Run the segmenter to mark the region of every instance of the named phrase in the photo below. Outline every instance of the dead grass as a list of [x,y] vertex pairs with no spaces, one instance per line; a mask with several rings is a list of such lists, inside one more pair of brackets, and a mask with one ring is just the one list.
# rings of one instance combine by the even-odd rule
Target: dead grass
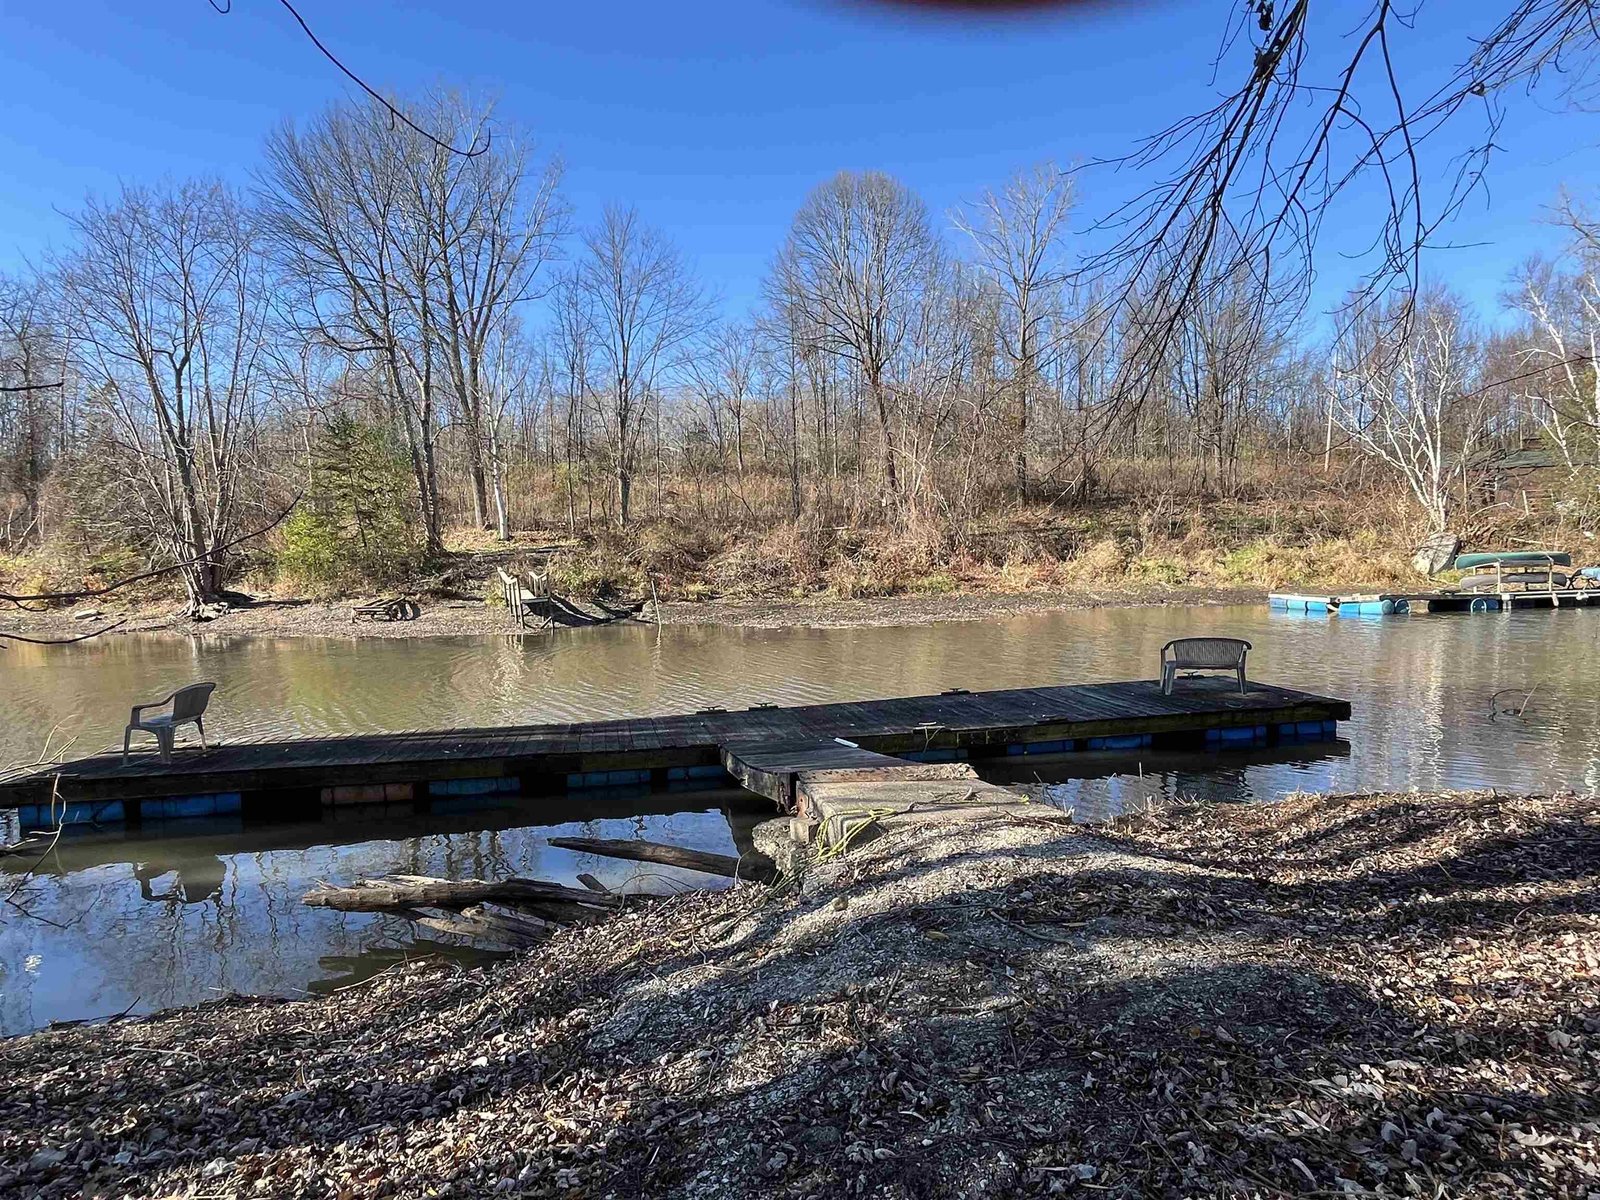
[[[1292,479],[1263,472],[1230,498],[1178,495],[1154,473],[1123,464],[1114,471],[1124,494],[1084,505],[1022,504],[997,498],[991,512],[962,521],[928,521],[908,527],[885,524],[834,524],[813,512],[797,523],[785,519],[787,484],[752,477],[745,506],[710,508],[686,485],[665,489],[667,516],[651,511],[623,532],[599,516],[581,521],[575,538],[550,516],[563,508],[553,493],[520,498],[518,511],[544,513],[544,523],[528,517],[508,545],[472,526],[450,529],[444,562],[428,564],[406,586],[427,591],[438,578],[458,578],[457,594],[478,593],[494,579],[493,566],[528,566],[527,548],[572,540],[549,564],[553,586],[576,596],[646,597],[653,579],[662,599],[693,601],[847,600],[960,593],[1098,592],[1301,587],[1399,587],[1417,581],[1408,559],[1423,530],[1402,498],[1391,491],[1368,492],[1318,478]],[[1481,510],[1466,531],[1472,546],[1554,545],[1587,560],[1596,553],[1595,537],[1571,511]],[[31,555],[0,559],[0,577],[19,587],[67,584],[104,576],[103,564],[77,561],[59,545]],[[301,594],[273,576],[270,539],[244,577],[248,590],[281,598]],[[369,581],[352,581],[339,595],[369,594],[378,589]]]
[[625,533],[603,526],[587,531],[580,546],[551,560],[552,582],[576,594],[646,594],[652,577],[665,600],[861,599],[970,592],[1028,593],[1040,591],[1276,588],[1287,586],[1399,586],[1417,579],[1408,561],[1417,532],[1403,527],[1364,526],[1313,535],[1280,528],[1270,505],[1215,502],[1208,510],[1153,516],[1115,505],[1075,513],[1036,508],[1012,513],[1005,524],[957,533],[937,527],[820,529],[786,524],[763,530],[715,530],[666,522],[641,523]]

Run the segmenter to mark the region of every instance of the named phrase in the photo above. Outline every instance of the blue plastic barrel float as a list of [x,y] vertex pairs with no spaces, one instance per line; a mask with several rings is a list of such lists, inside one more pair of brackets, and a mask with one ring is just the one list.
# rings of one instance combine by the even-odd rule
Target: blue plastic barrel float
[[1383,598],[1378,600],[1346,601],[1340,604],[1337,612],[1342,616],[1376,616],[1403,615],[1409,613],[1409,602],[1404,599]]
[[1289,594],[1269,594],[1269,607],[1298,613],[1328,613],[1330,606],[1330,598],[1317,598],[1303,595]]
[[139,813],[142,820],[157,820],[240,814],[242,810],[242,794],[235,792],[183,796],[171,796],[163,798],[148,798],[139,801]]
[[1470,601],[1469,611],[1475,613],[1498,612],[1501,608],[1501,600],[1496,597],[1476,597]]
[[19,824],[24,832],[51,831],[57,826],[116,823],[126,820],[124,801],[79,801],[65,803],[20,805],[16,810]]

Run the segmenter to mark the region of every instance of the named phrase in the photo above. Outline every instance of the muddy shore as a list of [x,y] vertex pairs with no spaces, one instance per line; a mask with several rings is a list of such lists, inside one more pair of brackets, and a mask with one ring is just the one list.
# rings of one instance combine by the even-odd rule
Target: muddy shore
[[750,1197],[1281,1196],[1590,1197],[1600,1180],[1600,800],[1476,794],[1292,797],[1274,806],[1180,807],[1093,829],[1023,814],[888,836],[810,866],[799,884],[666,899],[489,968],[409,964],[326,998],[288,1002],[233,1000],[108,1024],[48,1031],[0,1042],[0,1193],[23,1196],[418,1196]]
[[[112,605],[43,611],[0,610],[0,630],[38,638],[67,638],[121,622],[106,634],[161,631],[225,635],[369,637],[417,637],[517,633],[519,628],[506,611],[473,599],[421,597],[421,616],[409,621],[352,620],[353,601],[262,600],[250,606],[233,608],[212,621],[196,622],[175,613],[171,605],[126,608]],[[971,593],[855,599],[664,602],[661,608],[662,624],[768,628],[890,626],[978,620],[1020,614],[1111,606],[1136,607],[1265,603],[1265,593],[1255,588],[1007,593]],[[647,607],[639,621],[654,623],[654,613]],[[80,620],[74,613],[98,613]]]

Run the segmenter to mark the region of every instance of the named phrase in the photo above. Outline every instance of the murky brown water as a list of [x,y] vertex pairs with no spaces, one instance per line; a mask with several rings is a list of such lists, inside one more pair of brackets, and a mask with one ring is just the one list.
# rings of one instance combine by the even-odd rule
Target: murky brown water
[[[1110,609],[903,628],[767,630],[626,626],[534,636],[393,640],[124,636],[68,648],[11,646],[0,661],[0,759],[33,759],[52,729],[81,753],[119,742],[129,705],[198,678],[221,684],[208,724],[218,737],[266,731],[303,734],[642,715],[720,704],[787,703],[1153,676],[1159,646],[1170,637],[1213,632],[1252,639],[1251,676],[1351,699],[1356,716],[1342,731],[1350,746],[1198,756],[1089,757],[1017,768],[1055,780],[1052,797],[1091,818],[1152,795],[1190,794],[1223,799],[1265,799],[1289,790],[1491,787],[1528,790],[1600,787],[1600,684],[1593,666],[1600,611],[1366,619],[1309,617],[1239,607],[1184,610]],[[617,884],[660,886],[673,873],[553,851],[544,840],[556,831],[653,838],[727,852],[752,818],[735,796],[659,794],[571,803],[546,799],[500,810],[377,824],[357,813],[337,825],[79,838],[43,864],[39,875],[0,914],[0,1031],[15,1032],[51,1021],[192,1002],[232,991],[290,994],[338,985],[405,953],[429,951],[406,922],[303,908],[297,899],[314,881],[393,871],[445,875],[525,873],[566,880],[587,869]],[[1523,717],[1490,719],[1497,691],[1503,708],[1534,694]]]

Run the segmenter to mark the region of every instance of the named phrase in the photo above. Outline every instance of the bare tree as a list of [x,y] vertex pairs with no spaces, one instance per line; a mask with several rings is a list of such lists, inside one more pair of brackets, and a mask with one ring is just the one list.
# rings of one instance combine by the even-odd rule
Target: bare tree
[[994,446],[1003,446],[1003,438],[987,436],[997,421],[1003,387],[998,367],[1002,300],[998,289],[988,276],[953,265],[928,280],[907,339],[902,377],[898,384],[904,417],[901,439],[903,503],[906,513],[959,532],[971,514]]
[[[1096,224],[1110,240],[1076,267],[1079,280],[1114,279],[1115,325],[1129,342],[1118,357],[1122,373],[1136,375],[1163,360],[1163,348],[1214,284],[1242,270],[1283,304],[1300,307],[1309,297],[1314,255],[1328,212],[1357,185],[1374,184],[1380,201],[1357,209],[1364,283],[1352,292],[1341,321],[1352,322],[1398,293],[1404,302],[1388,312],[1403,328],[1420,286],[1422,253],[1483,181],[1506,115],[1503,96],[1553,81],[1553,90],[1579,102],[1590,98],[1600,29],[1596,0],[1502,0],[1477,28],[1429,24],[1460,19],[1450,6],[1420,6],[1373,0],[1356,17],[1344,6],[1300,0],[1249,0],[1227,7],[1213,69],[1226,83],[1213,104],[1177,118],[1122,155],[1084,167],[1109,166],[1138,173],[1148,181]],[[1425,44],[1424,54],[1449,55],[1450,37],[1458,38],[1459,60],[1430,91],[1409,91],[1396,65],[1398,45],[1407,39]],[[1106,394],[1100,427],[1123,424],[1122,415],[1152,394],[1147,382],[1124,382]],[[1449,132],[1455,142],[1428,150]],[[1398,351],[1404,338],[1385,343]]]
[[1229,277],[1212,282],[1179,326],[1177,342],[1171,347],[1173,396],[1184,406],[1201,490],[1213,487],[1226,494],[1238,490],[1241,440],[1283,384],[1288,362],[1291,322],[1282,302],[1237,264],[1219,264]]
[[1600,344],[1600,284],[1591,252],[1578,270],[1567,274],[1548,262],[1534,262],[1526,268],[1509,298],[1531,323],[1530,335],[1517,358],[1532,371],[1518,390],[1549,442],[1558,450],[1570,472],[1600,465]]
[[[535,168],[529,148],[510,128],[500,128],[489,150],[469,156],[456,155],[446,146],[435,145],[413,181],[411,219],[428,230],[436,263],[428,272],[438,295],[431,308],[460,422],[465,432],[475,523],[487,527],[492,501],[498,527],[504,529],[505,495],[494,490],[494,480],[503,480],[505,466],[492,458],[500,442],[486,407],[491,342],[500,344],[503,367],[505,334],[515,311],[547,291],[542,270],[567,230],[567,212],[558,190],[561,171],[557,162]],[[489,122],[489,110],[475,111],[454,95],[434,97],[428,127],[443,132],[445,142],[465,141]]]
[[881,172],[842,172],[813,191],[797,215],[768,287],[775,306],[794,310],[788,324],[813,336],[819,348],[851,359],[859,369],[878,421],[885,485],[890,500],[898,500],[899,492],[889,370],[917,316],[918,303],[942,257],[923,203],[902,184]]
[[718,326],[689,359],[688,374],[696,394],[706,410],[708,426],[716,442],[719,455],[732,458],[737,492],[741,504],[746,504],[746,411],[756,394],[761,361],[758,331],[752,323],[730,322]]
[[1487,411],[1486,391],[1474,388],[1477,350],[1459,302],[1441,291],[1423,294],[1410,323],[1399,321],[1394,312],[1372,313],[1350,327],[1336,348],[1329,382],[1334,419],[1360,450],[1389,469],[1407,486],[1435,532],[1447,529],[1453,508],[1452,483],[1465,475],[1484,439]]
[[437,445],[440,397],[437,285],[440,269],[437,241],[416,217],[417,179],[426,176],[439,147],[406,127],[394,127],[377,103],[360,109],[336,108],[309,124],[303,133],[285,124],[268,138],[262,191],[263,225],[290,291],[298,329],[361,363],[370,363],[382,384],[385,401],[405,432],[427,552],[437,555],[443,548]]
[[129,187],[113,202],[92,202],[72,219],[80,247],[61,265],[67,318],[84,373],[93,380],[92,402],[105,412],[126,485],[129,514],[182,568],[192,611],[217,600],[224,583],[220,548],[233,538],[243,497],[243,452],[250,443],[258,413],[257,383],[266,328],[267,282],[250,215],[226,189],[216,183],[187,183],[164,193]]
[[1050,319],[1061,312],[1054,298],[1066,275],[1062,241],[1075,196],[1071,179],[1049,162],[1016,173],[999,192],[988,191],[975,203],[952,215],[957,228],[970,238],[977,252],[977,265],[998,284],[1008,318],[998,326],[1002,351],[1010,364],[1015,418],[1013,437],[1017,491],[1027,494],[1029,417],[1041,387],[1041,362],[1056,334]]
[[583,454],[586,433],[584,417],[589,404],[595,324],[592,306],[574,276],[568,275],[558,286],[555,301],[553,341],[565,400],[564,413],[562,482],[569,533],[577,530],[576,484]]
[[[521,337],[520,322],[508,317],[497,324],[474,357],[475,369],[479,376],[476,386],[480,407],[481,433],[489,475],[489,489],[494,505],[494,528],[501,541],[510,539],[510,516],[505,479],[506,471],[505,434],[509,414],[515,410],[526,410],[537,404],[538,393],[537,366],[527,344]],[[529,413],[530,421],[536,423],[537,413]]]
[[21,498],[20,514],[7,504],[3,544],[11,547],[38,535],[41,491],[65,433],[68,371],[65,340],[50,306],[52,298],[47,280],[36,275],[25,278],[0,278],[0,457],[0,469],[7,473],[6,486]]
[[576,301],[588,315],[608,437],[612,471],[615,479],[618,523],[625,527],[630,519],[632,495],[647,404],[652,400],[664,372],[674,364],[677,353],[706,322],[704,298],[676,248],[659,232],[643,224],[635,209],[611,206],[584,238],[584,252],[566,285],[576,292]]

